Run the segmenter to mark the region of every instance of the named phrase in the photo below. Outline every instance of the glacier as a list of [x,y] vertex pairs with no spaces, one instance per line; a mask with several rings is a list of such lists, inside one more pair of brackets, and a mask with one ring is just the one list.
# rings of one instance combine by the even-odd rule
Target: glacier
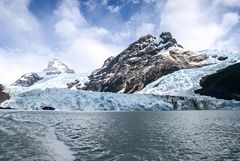
[[146,94],[124,94],[104,92],[99,92],[83,91],[74,89],[72,90],[61,88],[48,88],[44,90],[38,89],[32,90],[18,94],[11,99],[1,104],[5,107],[9,107],[17,109],[26,110],[38,110],[45,106],[49,106],[53,107],[57,110],[69,110],[92,111],[152,111],[175,110],[190,110],[223,109],[221,108],[230,109],[236,109],[240,107],[240,103],[235,101],[229,101],[206,97],[201,96],[198,99],[190,97],[165,96]]
[[42,106],[50,106],[56,108],[56,110],[71,110],[92,111],[102,111],[107,110],[107,111],[111,110],[116,111],[125,111],[148,110],[168,110],[171,105],[159,99],[155,96],[150,95],[132,94],[126,94],[106,93],[86,91],[77,90],[75,89],[71,90],[62,88],[48,88],[44,90],[38,89],[32,90],[18,94],[14,98],[7,101],[2,104],[6,107],[8,106],[16,109],[20,109],[29,110],[36,110],[41,109]]
[[[147,85],[144,89],[136,93],[147,94],[163,95],[182,96],[200,96],[196,94],[195,95],[194,90],[201,88],[199,84],[200,81],[202,77],[211,74],[215,73],[216,71],[224,68],[238,62],[240,59],[240,51],[232,51],[212,50],[206,50],[198,52],[209,57],[205,62],[201,62],[207,66],[204,66],[199,68],[183,69],[164,76],[153,82]],[[229,58],[224,61],[217,61],[219,60],[213,58],[213,56],[218,56],[227,57]]]
[[[69,110],[92,111],[151,111],[174,110],[191,110],[240,109],[240,102],[232,100],[229,101],[206,96],[201,96],[194,93],[194,90],[200,88],[199,82],[202,77],[215,72],[228,66],[239,62],[240,58],[240,51],[205,50],[198,52],[209,57],[206,61],[202,62],[204,66],[199,68],[183,69],[164,76],[149,84],[142,90],[133,94],[127,94],[103,92],[95,92],[72,89],[68,89],[66,84],[75,80],[79,80],[81,84],[88,82],[88,73],[73,74],[65,73],[57,75],[46,75],[44,72],[38,73],[43,79],[35,83],[31,87],[26,87],[7,85],[5,91],[11,94],[11,99],[3,102],[0,106],[5,107],[9,107],[20,110],[38,110],[45,106],[53,107],[57,110]],[[228,59],[221,61],[214,59],[215,55],[228,57]]]

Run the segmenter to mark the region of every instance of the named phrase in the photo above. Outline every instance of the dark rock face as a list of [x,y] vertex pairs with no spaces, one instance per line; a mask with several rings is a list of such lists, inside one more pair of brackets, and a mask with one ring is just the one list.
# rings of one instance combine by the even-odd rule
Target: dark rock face
[[[159,38],[149,35],[142,37],[137,41],[133,43],[126,49],[121,53],[115,57],[111,57],[105,61],[103,66],[99,69],[95,70],[89,77],[89,82],[85,85],[84,89],[87,90],[109,92],[113,92],[132,93],[138,91],[142,89],[148,84],[154,81],[160,77],[167,74],[171,73],[180,69],[198,67],[197,63],[208,58],[193,52],[184,50],[181,45],[177,44],[177,42],[168,31],[161,34]],[[160,51],[163,54],[159,54]]]
[[44,110],[55,110],[55,108],[48,106],[42,106],[41,109]]
[[14,108],[8,107],[0,107],[1,110],[5,110],[12,109]]
[[31,86],[36,82],[42,79],[37,73],[28,73],[24,75],[13,84],[13,85],[18,86],[29,87]]
[[226,68],[218,71],[217,73],[203,77],[200,82],[202,89],[196,90],[195,93],[197,93],[201,95],[205,95],[228,100],[234,99],[238,101],[240,101],[240,63],[237,63]]
[[219,109],[223,108],[221,104],[216,105],[217,103],[211,100],[207,99],[199,99],[196,97],[177,96],[164,95],[160,95],[156,96],[158,97],[165,102],[166,102],[172,105],[172,110],[208,110]]
[[218,57],[219,62],[220,61],[223,61],[228,59],[228,57],[223,57],[222,56]]
[[229,58],[224,56],[220,56],[218,57],[217,55],[213,55],[212,58],[215,58],[220,61],[224,61],[228,59]]
[[162,32],[164,33],[161,33],[159,37],[160,37],[161,41],[160,39],[160,44],[163,44],[165,50],[171,47],[178,47],[183,48],[181,45],[177,44],[176,38],[175,40],[172,36],[171,33],[167,32]]
[[4,92],[3,93],[4,87],[1,83],[0,85],[0,104],[5,101],[9,99],[10,99],[10,98],[9,94],[8,94]]
[[74,87],[78,88],[77,89],[82,85],[78,83],[81,81],[77,80],[73,81],[75,82],[71,82],[67,83],[68,90],[69,89],[70,89]]
[[4,87],[1,83],[0,86],[0,91],[4,90]]

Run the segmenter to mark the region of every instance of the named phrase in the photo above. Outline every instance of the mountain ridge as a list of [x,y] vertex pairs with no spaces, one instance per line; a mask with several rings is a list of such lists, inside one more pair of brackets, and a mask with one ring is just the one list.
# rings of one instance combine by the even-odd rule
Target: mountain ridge
[[141,90],[148,84],[154,81],[160,77],[178,70],[186,68],[192,68],[201,66],[200,62],[201,62],[207,59],[207,56],[201,55],[197,53],[187,50],[183,49],[172,36],[170,32],[164,32],[157,38],[151,35],[147,35],[138,39],[137,41],[129,45],[129,47],[115,57],[111,57],[107,59],[102,67],[92,72],[89,78],[90,81],[85,85],[84,90],[87,90],[103,92],[108,92],[133,93]]
[[[185,49],[168,33],[164,33],[161,37],[157,38],[151,35],[147,35],[139,39],[118,55],[105,60],[102,67],[94,71],[89,75],[70,72],[64,72],[69,69],[67,65],[57,60],[52,61],[44,71],[38,72],[39,80],[33,81],[31,85],[27,86],[19,85],[16,86],[10,85],[5,86],[4,92],[9,94],[12,97],[0,104],[5,108],[28,109],[41,109],[41,107],[47,107],[58,110],[81,110],[85,111],[92,110],[117,110],[131,111],[138,110],[142,111],[149,110],[155,111],[164,110],[187,110],[210,109],[238,109],[240,103],[233,100],[228,100],[216,99],[212,97],[198,95],[193,91],[201,88],[199,82],[204,76],[212,74],[233,64],[240,60],[240,51],[235,51],[206,50],[199,52],[193,52]],[[99,85],[100,81],[100,85],[97,90],[88,89],[89,84]],[[25,76],[34,76],[33,72]],[[30,80],[25,78],[22,80]],[[112,89],[110,91],[105,89]]]

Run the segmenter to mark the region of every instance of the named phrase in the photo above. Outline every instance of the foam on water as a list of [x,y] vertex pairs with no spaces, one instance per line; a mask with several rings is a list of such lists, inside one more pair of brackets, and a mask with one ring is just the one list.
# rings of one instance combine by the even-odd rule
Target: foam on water
[[0,116],[0,143],[1,141],[0,150],[0,160],[42,160],[65,161],[70,161],[74,160],[73,154],[67,146],[62,142],[57,139],[54,128],[51,127],[45,124],[30,121],[26,121],[13,118],[11,114],[7,114],[1,113]]

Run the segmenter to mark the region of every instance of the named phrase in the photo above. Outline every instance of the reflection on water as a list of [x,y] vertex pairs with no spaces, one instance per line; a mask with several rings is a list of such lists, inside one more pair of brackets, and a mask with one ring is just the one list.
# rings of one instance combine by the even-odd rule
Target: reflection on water
[[[39,154],[33,159],[52,160],[131,160],[222,160],[240,160],[240,111],[190,111],[168,112],[70,112],[48,112],[44,111],[40,112],[24,112],[0,112],[0,139],[1,143],[0,152],[0,159],[23,158],[30,158],[34,155]],[[14,153],[15,155],[8,155]],[[56,135],[54,136],[54,130]]]

